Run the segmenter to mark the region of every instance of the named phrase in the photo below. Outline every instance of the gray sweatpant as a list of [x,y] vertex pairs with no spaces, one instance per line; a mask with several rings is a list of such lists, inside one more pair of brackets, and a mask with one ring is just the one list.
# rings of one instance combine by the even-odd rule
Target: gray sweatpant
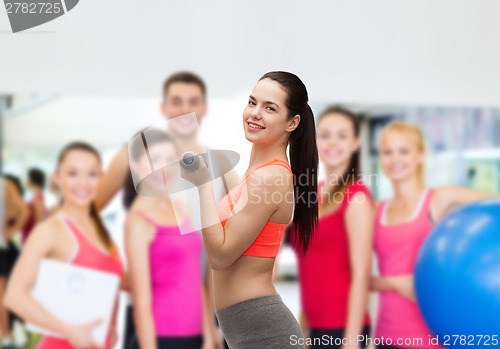
[[286,306],[279,295],[270,295],[247,300],[216,311],[216,315],[221,329],[225,339],[230,349],[286,349],[290,348],[303,349],[304,339],[303,334],[297,321],[291,312]]

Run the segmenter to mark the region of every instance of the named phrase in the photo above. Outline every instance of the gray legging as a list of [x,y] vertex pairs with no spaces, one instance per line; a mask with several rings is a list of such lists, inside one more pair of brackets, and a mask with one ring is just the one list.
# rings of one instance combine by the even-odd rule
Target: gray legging
[[303,349],[304,346],[298,344],[304,342],[304,336],[297,321],[291,312],[286,306],[279,295],[270,295],[247,300],[216,311],[220,327],[230,349],[259,349],[270,348],[274,349],[297,348]]

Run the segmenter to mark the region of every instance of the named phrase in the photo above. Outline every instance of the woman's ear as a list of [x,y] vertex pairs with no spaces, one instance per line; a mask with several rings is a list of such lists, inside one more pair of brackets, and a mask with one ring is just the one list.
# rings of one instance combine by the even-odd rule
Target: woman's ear
[[288,125],[286,131],[289,132],[293,132],[298,126],[300,122],[300,116],[301,115],[297,114],[288,122]]

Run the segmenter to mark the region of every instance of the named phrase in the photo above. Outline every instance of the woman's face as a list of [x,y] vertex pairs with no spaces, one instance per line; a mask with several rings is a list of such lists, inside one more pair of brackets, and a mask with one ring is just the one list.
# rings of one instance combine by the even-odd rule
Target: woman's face
[[95,197],[100,178],[102,173],[100,160],[93,153],[82,150],[71,150],[65,156],[59,166],[55,174],[54,179],[61,195],[65,203],[69,203],[76,206],[86,207],[89,206]]
[[[141,179],[148,177],[141,185],[150,192],[164,193],[167,185],[172,182],[179,174],[177,163],[179,158],[175,145],[169,141],[163,141],[148,146],[149,156],[144,152],[137,162],[132,163],[133,170],[138,178]],[[152,174],[150,159],[155,170]]]
[[333,168],[345,167],[349,165],[353,153],[358,150],[360,143],[359,139],[356,135],[352,121],[342,114],[338,113],[332,113],[322,117],[318,124],[317,146],[320,160],[326,167]]
[[398,181],[405,180],[418,175],[418,166],[424,162],[424,153],[419,149],[417,141],[414,135],[408,133],[392,130],[385,132],[381,140],[380,149],[381,166],[384,173],[391,181]]
[[289,134],[297,127],[301,117],[297,115],[290,119],[288,118],[289,112],[286,106],[287,93],[282,88],[280,84],[268,78],[258,81],[249,98],[248,103],[243,113],[243,125],[246,139],[253,143],[271,143],[283,137],[284,141],[288,140]]

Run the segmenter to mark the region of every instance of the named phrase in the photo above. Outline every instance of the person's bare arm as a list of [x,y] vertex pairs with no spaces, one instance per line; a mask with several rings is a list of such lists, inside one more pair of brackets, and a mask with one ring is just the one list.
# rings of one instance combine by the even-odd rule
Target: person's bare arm
[[[304,337],[304,339],[307,339],[309,337],[310,333],[310,327],[304,312],[301,310],[299,314],[299,324],[303,333]],[[305,349],[309,349],[309,346],[307,345],[306,344]]]
[[130,275],[129,271],[124,271],[124,272],[120,281],[120,289],[121,291],[130,292],[131,290],[131,284]]
[[413,274],[405,274],[403,275],[398,275],[394,276],[372,277],[370,281],[370,290],[378,292],[391,291],[398,293],[409,300],[415,301],[416,297],[414,290],[414,283]]
[[45,218],[46,212],[46,208],[44,203],[42,199],[40,198],[41,199],[36,199],[33,204],[34,214],[34,221],[35,225],[39,223]]
[[236,170],[237,169],[233,169],[227,173],[224,177],[224,179],[225,179],[228,191],[232,189],[234,187],[240,182],[241,178]]
[[90,346],[97,346],[92,339],[92,329],[102,320],[98,319],[87,324],[81,325],[72,325],[62,322],[48,311],[33,298],[31,294],[31,290],[34,286],[39,265],[41,261],[49,255],[56,242],[56,236],[54,231],[58,229],[55,223],[50,222],[36,227],[30,235],[17,262],[9,281],[6,294],[4,301],[4,305],[26,321],[32,323],[64,337],[72,344],[77,347]]
[[[227,219],[225,226],[223,227],[218,216],[214,199],[212,182],[201,181],[205,184],[197,185],[200,199],[202,231],[206,250],[211,267],[215,270],[225,269],[235,262],[253,242],[271,216],[278,210],[278,202],[269,199],[269,193],[279,192],[284,198],[288,190],[287,186],[278,184],[287,182],[279,178],[289,172],[285,169],[270,169],[266,167],[254,172],[246,181],[240,198],[234,208],[235,214]],[[207,178],[209,175],[207,167],[204,163],[194,173],[183,172],[182,177],[196,184],[199,178]],[[270,180],[271,177],[278,180]]]
[[215,319],[213,311],[213,307],[210,307],[210,303],[213,303],[213,301],[209,299],[209,293],[206,288],[206,284],[204,284],[202,290],[203,314],[202,318],[203,340],[203,344],[204,348],[214,348],[216,344],[216,334],[214,330],[215,324]]
[[218,326],[217,326],[215,314],[214,294],[212,268],[208,266],[207,274],[206,278],[203,283],[203,289],[204,295],[206,302],[205,307],[205,311],[208,317],[207,324],[211,331],[211,336],[213,340],[214,346],[217,349],[224,349],[223,343],[222,336]]
[[[236,169],[237,168],[232,168],[231,170],[224,174],[223,179],[225,182],[226,187],[227,191],[229,191],[239,183],[240,179],[240,177]],[[224,157],[223,153],[216,152],[217,159],[217,163],[219,164],[221,168],[231,168],[231,163],[229,159],[225,156]]]
[[[26,205],[14,184],[10,180],[6,180],[5,185],[6,193],[5,191],[6,201],[6,212],[4,225],[5,229],[5,235],[8,241],[12,238],[15,233],[22,229],[25,224],[28,217],[28,209]],[[13,226],[8,226],[6,222],[10,219],[14,219],[15,223]]]
[[127,175],[130,170],[129,166],[128,151],[128,147],[123,147],[115,156],[112,160],[108,168],[100,181],[98,188],[96,197],[94,201],[97,209],[99,211],[103,210],[124,185]]
[[137,330],[138,340],[140,348],[145,349],[157,349],[155,327],[152,310],[152,297],[150,267],[149,256],[149,245],[153,234],[151,225],[147,223],[141,218],[137,216],[129,216],[125,224],[125,249],[127,258],[129,265],[130,283],[133,301],[134,322]]
[[452,211],[460,207],[482,199],[499,197],[499,194],[493,194],[485,193],[463,187],[455,186],[443,186],[435,189],[433,193],[431,204],[431,211],[434,207],[434,218],[439,221]]
[[349,251],[351,271],[351,283],[349,289],[347,321],[344,336],[346,338],[355,338],[362,333],[363,322],[367,307],[370,279],[374,218],[374,208],[369,198],[363,193],[357,193],[355,199],[350,202],[347,208],[345,218],[349,244]]
[[395,289],[394,288],[391,282],[391,277],[376,276],[372,276],[370,280],[370,290],[374,292],[392,291]]

